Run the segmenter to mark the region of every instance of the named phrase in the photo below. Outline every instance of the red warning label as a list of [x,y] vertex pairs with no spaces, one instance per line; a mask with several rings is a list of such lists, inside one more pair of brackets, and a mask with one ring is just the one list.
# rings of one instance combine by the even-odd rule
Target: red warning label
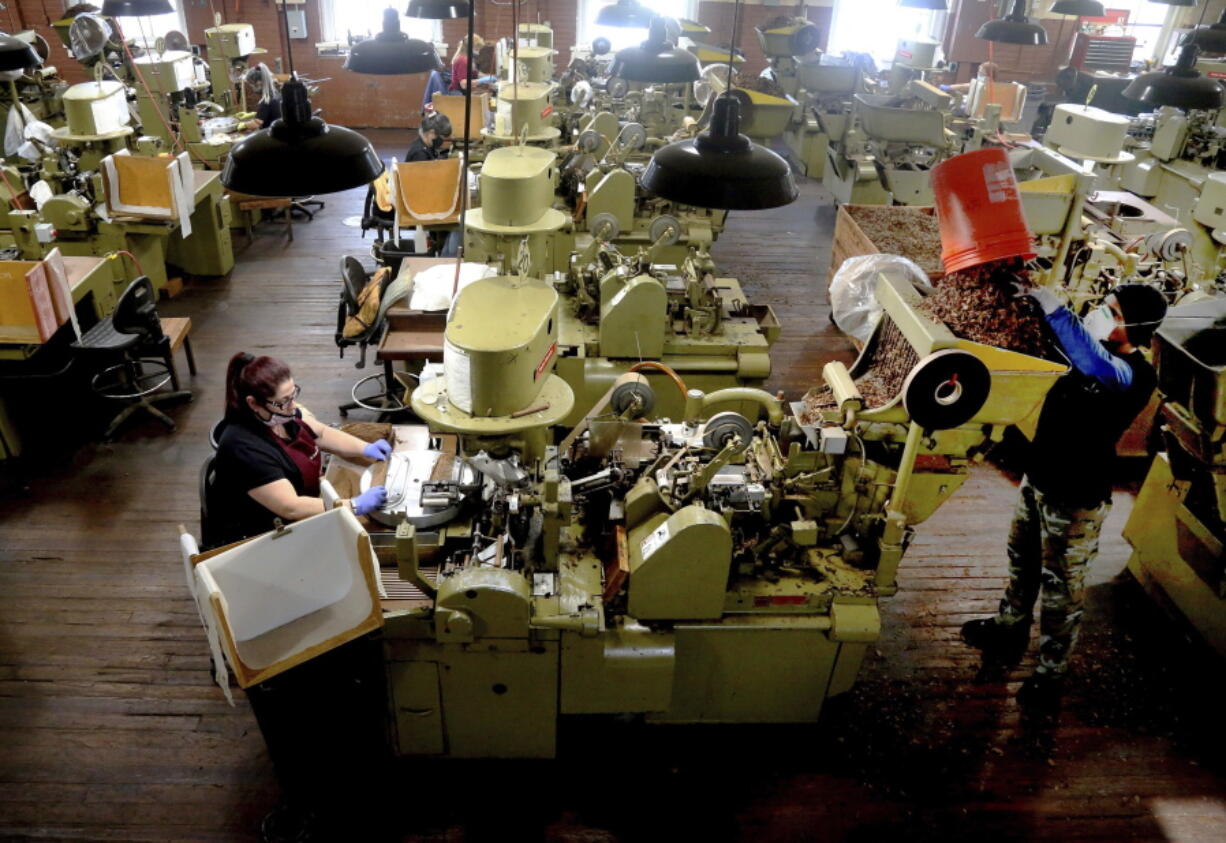
[[534,376],[534,380],[539,379],[546,370],[556,354],[557,343],[555,342],[550,345],[541,361],[536,368]]

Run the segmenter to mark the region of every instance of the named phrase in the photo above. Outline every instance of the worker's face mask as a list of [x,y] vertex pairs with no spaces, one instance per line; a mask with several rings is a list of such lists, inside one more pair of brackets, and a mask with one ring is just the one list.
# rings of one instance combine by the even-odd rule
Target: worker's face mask
[[444,140],[442,137],[435,136],[431,142],[432,148],[436,150],[441,148],[443,146]]
[[1101,342],[1106,342],[1117,325],[1113,312],[1107,305],[1102,305],[1089,313],[1083,320],[1084,327],[1094,340]]

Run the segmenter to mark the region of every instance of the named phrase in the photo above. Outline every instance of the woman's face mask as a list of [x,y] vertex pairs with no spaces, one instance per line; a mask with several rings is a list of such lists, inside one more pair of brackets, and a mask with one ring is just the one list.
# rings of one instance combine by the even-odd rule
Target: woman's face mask
[[1083,320],[1083,325],[1092,338],[1100,342],[1105,342],[1117,326],[1114,315],[1108,305],[1102,305],[1089,313]]
[[436,150],[442,147],[444,143],[444,139],[436,135],[431,141],[432,148]]

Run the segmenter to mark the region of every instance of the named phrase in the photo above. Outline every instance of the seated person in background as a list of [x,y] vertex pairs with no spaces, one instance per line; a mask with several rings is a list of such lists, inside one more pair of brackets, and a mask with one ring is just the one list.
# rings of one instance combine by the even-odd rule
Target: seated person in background
[[[467,55],[467,35],[460,42],[451,62],[451,77],[448,92],[463,94],[471,82],[476,80],[478,71],[476,67],[469,67]],[[473,35],[474,66],[479,52],[485,45],[484,39],[478,35]]]
[[[324,502],[319,496],[323,451],[347,458],[365,457],[384,461],[392,451],[385,439],[370,443],[323,424],[294,404],[300,391],[287,364],[277,358],[237,353],[227,367],[225,425],[219,439],[215,463],[215,478],[209,497],[209,516],[203,543],[208,547],[218,547],[272,530],[277,517],[288,523],[324,512]],[[367,514],[386,502],[385,487],[377,486],[345,502],[359,515]]]
[[257,130],[268,127],[273,121],[281,117],[282,101],[279,89],[271,71],[263,62],[245,73],[245,80],[255,91],[259,98],[256,108],[255,117],[239,125],[239,129]]
[[423,114],[417,139],[411,144],[405,156],[405,163],[436,160],[445,157],[447,153],[443,146],[452,136],[452,125],[449,117],[438,112],[428,111]]

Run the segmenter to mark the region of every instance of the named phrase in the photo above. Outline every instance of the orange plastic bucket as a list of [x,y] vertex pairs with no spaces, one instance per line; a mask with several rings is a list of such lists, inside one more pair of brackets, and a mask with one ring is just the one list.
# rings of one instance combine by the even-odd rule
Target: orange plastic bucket
[[946,273],[1005,258],[1034,256],[1031,233],[1026,222],[1017,182],[1004,149],[995,147],[962,154],[942,162],[931,170],[931,182],[934,193],[942,245],[942,258]]

